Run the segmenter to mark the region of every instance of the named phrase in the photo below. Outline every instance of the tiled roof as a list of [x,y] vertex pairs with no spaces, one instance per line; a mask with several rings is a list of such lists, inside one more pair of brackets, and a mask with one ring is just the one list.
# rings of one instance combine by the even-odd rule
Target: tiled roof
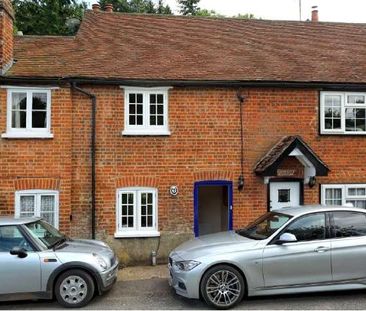
[[327,166],[315,153],[303,140],[300,136],[285,136],[271,148],[257,163],[254,170],[257,175],[269,176],[268,174],[274,173],[285,157],[290,153],[296,148],[299,148],[300,150],[308,159],[313,164],[317,171],[317,175],[321,175],[323,176],[327,174],[329,170]]
[[96,78],[171,80],[253,81],[324,82],[355,83],[366,83],[366,24],[323,23],[234,19],[128,14],[87,11],[78,33],[75,37],[47,37],[17,36],[15,42],[15,55],[16,63],[7,74],[11,76],[62,77],[74,76]]

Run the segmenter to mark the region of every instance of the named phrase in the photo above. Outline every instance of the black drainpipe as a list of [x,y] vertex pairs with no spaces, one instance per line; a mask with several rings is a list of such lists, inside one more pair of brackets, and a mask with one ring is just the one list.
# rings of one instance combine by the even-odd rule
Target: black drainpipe
[[245,101],[245,96],[243,96],[238,90],[237,95],[237,97],[239,101],[240,109],[240,130],[241,142],[240,147],[241,145],[240,155],[241,173],[238,178],[238,191],[242,191],[244,187],[244,143],[243,138],[244,140],[243,117],[243,105]]
[[96,172],[96,96],[93,94],[79,87],[73,81],[72,88],[81,93],[87,96],[91,99],[92,107],[92,122],[91,127],[92,125],[91,142],[91,162],[92,160],[91,169],[91,180],[92,204],[91,208],[92,220],[91,224],[92,230],[92,239],[95,239],[96,231],[96,216],[95,218],[96,212]]

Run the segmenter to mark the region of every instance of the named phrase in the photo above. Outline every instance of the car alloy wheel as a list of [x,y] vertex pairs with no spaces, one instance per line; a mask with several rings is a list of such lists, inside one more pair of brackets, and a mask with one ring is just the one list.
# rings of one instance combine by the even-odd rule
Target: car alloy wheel
[[76,275],[72,275],[63,280],[61,284],[60,289],[60,294],[64,301],[70,304],[76,304],[81,302],[86,298],[87,292],[88,290],[87,285],[84,279]]
[[227,309],[233,306],[242,300],[244,294],[244,290],[245,284],[242,276],[237,270],[230,266],[221,265],[213,268],[208,271],[204,276],[201,285],[201,292],[205,300],[208,304],[220,309]]
[[93,280],[89,274],[86,271],[75,269],[69,270],[61,274],[58,278],[55,285],[55,295],[57,300],[62,306],[74,308],[86,306],[92,298],[94,294],[94,289],[95,289]]

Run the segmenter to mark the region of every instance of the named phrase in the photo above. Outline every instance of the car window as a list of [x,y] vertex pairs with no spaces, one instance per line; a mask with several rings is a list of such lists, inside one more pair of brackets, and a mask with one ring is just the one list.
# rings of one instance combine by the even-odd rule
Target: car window
[[325,218],[325,213],[315,213],[317,214],[312,214],[304,216],[296,220],[287,227],[284,232],[294,234],[298,241],[305,241],[318,240],[325,239],[326,235]]
[[292,216],[280,213],[272,212],[268,212],[246,227],[247,228],[237,230],[236,233],[245,237],[247,237],[252,239],[261,240],[265,239],[269,237],[274,233],[289,220]]
[[345,237],[362,236],[366,236],[366,215],[362,213],[352,212],[348,212],[334,212],[333,215],[332,236],[339,238]]
[[0,226],[0,252],[9,252],[12,248],[17,247],[21,247],[28,251],[32,251],[32,248],[17,227],[18,226]]

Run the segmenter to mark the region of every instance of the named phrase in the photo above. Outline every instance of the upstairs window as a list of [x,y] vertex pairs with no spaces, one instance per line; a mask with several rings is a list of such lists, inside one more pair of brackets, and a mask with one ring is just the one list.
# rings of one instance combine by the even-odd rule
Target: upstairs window
[[19,89],[8,89],[7,104],[7,132],[1,136],[7,138],[33,138],[42,138],[53,137],[50,133],[51,109],[51,95],[50,90],[32,89]]
[[327,185],[322,185],[321,189],[322,193],[321,195],[322,199],[322,205],[340,205],[351,204],[355,207],[362,208],[366,209],[366,184],[345,184],[341,185],[337,184],[331,184]]
[[324,134],[366,134],[366,93],[358,93],[326,92],[322,92],[320,101],[321,133]]
[[126,87],[125,89],[125,126],[122,135],[170,135],[168,124],[168,88],[138,88]]

